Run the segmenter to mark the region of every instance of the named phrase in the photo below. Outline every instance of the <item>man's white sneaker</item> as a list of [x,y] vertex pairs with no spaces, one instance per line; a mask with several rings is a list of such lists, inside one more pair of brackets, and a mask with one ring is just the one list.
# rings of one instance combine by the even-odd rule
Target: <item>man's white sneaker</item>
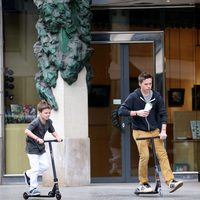
[[151,187],[148,183],[144,183],[137,188],[137,192],[143,192],[146,193],[154,191],[153,190]]
[[172,180],[171,182],[170,180],[169,187],[170,191],[169,192],[171,193],[175,191],[181,187],[182,185],[183,187],[183,182],[181,181]]

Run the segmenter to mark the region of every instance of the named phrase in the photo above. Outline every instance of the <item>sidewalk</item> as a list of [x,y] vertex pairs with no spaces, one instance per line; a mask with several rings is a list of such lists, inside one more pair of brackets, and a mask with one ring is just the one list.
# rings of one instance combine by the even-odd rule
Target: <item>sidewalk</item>
[[[173,193],[169,193],[166,185],[163,182],[162,185],[163,198],[158,195],[144,195],[139,197],[134,195],[134,189],[139,185],[135,183],[116,183],[92,184],[88,186],[78,187],[59,187],[62,195],[62,200],[131,200],[135,199],[168,200],[179,200],[177,199],[185,200],[189,200],[200,199],[200,183],[196,181],[184,181],[183,187]],[[0,200],[23,200],[23,192],[27,189],[25,185],[0,185]],[[39,187],[41,193],[46,195],[52,188]],[[44,198],[34,197],[36,198],[28,198],[37,200],[42,199],[48,199]],[[150,185],[154,186],[154,182]],[[47,198],[50,199],[57,199],[55,198]]]

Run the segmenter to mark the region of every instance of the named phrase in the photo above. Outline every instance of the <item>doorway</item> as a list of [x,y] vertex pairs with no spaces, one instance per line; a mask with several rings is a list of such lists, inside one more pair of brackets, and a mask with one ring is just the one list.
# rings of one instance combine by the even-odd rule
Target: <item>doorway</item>
[[[89,133],[91,144],[91,166],[92,182],[137,182],[138,154],[134,140],[133,142],[130,126],[130,119],[126,118],[120,119],[117,116],[117,110],[120,105],[128,95],[131,92],[138,87],[137,76],[143,71],[149,71],[154,77],[154,89],[158,90],[161,94],[164,94],[163,90],[164,86],[163,61],[163,32],[130,32],[126,33],[96,33],[92,34],[92,46],[94,49],[94,53],[91,60],[91,64],[93,69],[93,78],[90,86],[89,87]],[[149,175],[153,177],[154,173],[154,169],[153,162],[150,161],[149,166],[150,168]]]

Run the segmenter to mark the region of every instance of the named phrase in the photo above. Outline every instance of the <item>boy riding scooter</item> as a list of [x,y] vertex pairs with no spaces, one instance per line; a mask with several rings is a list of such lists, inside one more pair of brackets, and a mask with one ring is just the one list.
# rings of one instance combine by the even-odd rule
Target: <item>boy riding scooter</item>
[[[158,136],[161,137],[154,140],[155,148],[157,157],[159,161],[163,177],[165,181],[169,188],[170,193],[175,191],[183,185],[183,181],[176,181],[170,166],[168,158],[167,153],[164,147],[163,141],[167,136],[166,132],[167,124],[167,115],[163,99],[160,94],[156,91],[152,89],[152,85],[153,77],[149,73],[143,72],[138,76],[138,82],[140,87],[134,91],[129,95],[121,106],[118,111],[119,116],[132,116],[132,131],[133,137],[136,143],[139,153],[139,163],[138,172],[139,176],[140,186],[137,188],[139,192],[152,192],[153,190],[149,183],[148,178],[148,172],[149,150],[149,140],[137,140],[137,138],[144,137],[154,137]],[[161,127],[160,124],[160,120],[161,122]]]
[[29,186],[29,191],[26,193],[31,196],[36,196],[40,195],[40,193],[38,189],[38,180],[37,180],[39,175],[44,173],[48,168],[49,167],[48,162],[47,155],[45,150],[44,137],[47,131],[53,135],[56,139],[59,142],[63,141],[62,140],[59,135],[55,130],[53,126],[52,121],[50,118],[51,111],[51,107],[45,100],[41,100],[37,106],[37,108],[39,116],[30,123],[25,131],[26,136],[27,134],[26,143],[26,150],[29,160],[30,166],[31,168],[24,173],[25,181],[28,186]]

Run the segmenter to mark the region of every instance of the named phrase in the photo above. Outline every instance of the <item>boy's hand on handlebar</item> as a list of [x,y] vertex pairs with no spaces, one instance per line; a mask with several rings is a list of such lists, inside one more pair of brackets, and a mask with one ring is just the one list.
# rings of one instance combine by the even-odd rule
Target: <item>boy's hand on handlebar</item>
[[44,140],[40,138],[38,138],[37,141],[37,143],[42,144],[44,143]]
[[62,142],[64,140],[62,138],[58,137],[55,139],[59,142]]

